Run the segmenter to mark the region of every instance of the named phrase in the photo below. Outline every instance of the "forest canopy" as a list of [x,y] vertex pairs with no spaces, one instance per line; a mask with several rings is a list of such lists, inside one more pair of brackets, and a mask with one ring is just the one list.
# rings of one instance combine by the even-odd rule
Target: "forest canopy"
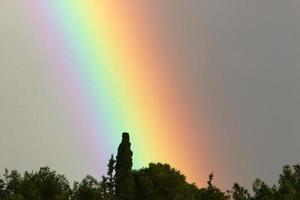
[[42,167],[38,170],[29,172],[27,171],[22,174],[15,170],[10,171],[5,168],[3,176],[0,177],[0,200],[227,200],[231,199],[236,200],[300,200],[300,168],[299,164],[294,166],[284,166],[277,184],[270,186],[260,179],[256,179],[253,183],[252,192],[250,192],[245,188],[237,183],[234,183],[232,188],[227,191],[220,190],[214,183],[214,174],[208,175],[207,186],[202,188],[197,187],[194,183],[188,183],[185,176],[178,170],[172,167],[168,164],[158,163],[150,163],[147,167],[137,170],[132,170],[132,155],[129,133],[123,133],[121,142],[118,148],[117,156],[112,155],[107,165],[107,173],[98,179],[88,175],[80,182],[75,182],[71,185],[65,176],[56,172],[48,167]]

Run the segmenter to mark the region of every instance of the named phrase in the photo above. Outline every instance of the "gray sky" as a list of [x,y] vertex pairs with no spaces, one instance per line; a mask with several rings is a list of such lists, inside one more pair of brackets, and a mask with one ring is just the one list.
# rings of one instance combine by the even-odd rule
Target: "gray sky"
[[[53,66],[47,60],[43,49],[39,42],[38,31],[33,32],[26,8],[20,1],[2,0],[0,8],[0,91],[1,96],[0,105],[0,168],[3,173],[5,167],[9,169],[32,170],[47,165],[65,174],[73,180],[79,180],[86,174],[94,172],[89,161],[87,154],[82,146],[82,140],[80,132],[73,127],[68,108],[68,103],[62,99],[62,95],[58,85],[52,79],[50,70]],[[86,157],[86,160],[81,160],[77,157]],[[72,138],[79,138],[74,140]]]
[[201,15],[210,39],[214,53],[214,69],[218,74],[218,86],[223,93],[224,102],[234,117],[234,122],[240,138],[240,170],[249,177],[261,177],[268,182],[274,183],[283,164],[290,163],[298,163],[300,159],[299,153],[300,147],[298,143],[300,136],[299,132],[300,128],[300,42],[300,15],[298,11],[300,7],[300,2],[296,0],[281,1],[277,0],[253,0],[249,1],[243,0],[213,0],[211,1],[201,1]]
[[[300,7],[300,2],[296,0],[193,0],[188,1],[174,1],[153,5],[154,12],[160,12],[163,20],[174,30],[173,40],[177,40],[183,48],[182,56],[190,65],[183,69],[182,80],[187,88],[186,92],[192,100],[200,98],[195,86],[204,73],[211,74],[205,78],[207,95],[207,104],[212,110],[212,118],[218,130],[218,137],[224,141],[224,154],[232,163],[225,164],[236,170],[236,175],[228,182],[240,181],[248,187],[255,177],[260,177],[270,183],[275,183],[283,164],[294,164],[300,160],[300,132]],[[30,24],[26,19],[26,9],[16,0],[2,0],[0,8],[0,156],[0,169],[5,168],[34,169],[42,165],[47,164],[76,179],[91,171],[90,164],[77,160],[74,154],[81,145],[79,140],[68,140],[69,135],[79,134],[70,124],[66,108],[67,103],[57,97],[61,94],[53,89],[51,79],[47,77],[49,65],[43,56],[35,34],[30,31]],[[83,158],[87,153],[83,148],[80,152]],[[209,64],[203,66],[204,57]],[[66,149],[65,141],[69,141]],[[58,136],[65,139],[57,140]],[[235,141],[233,146],[229,141]]]
[[[166,23],[173,27],[175,41],[179,41],[183,47],[183,55],[189,63],[188,68],[182,70],[187,92],[191,99],[203,99],[203,93],[199,92],[196,84],[203,83],[206,93],[207,107],[212,110],[211,120],[214,121],[217,132],[217,137],[222,145],[224,163],[232,177],[230,181],[240,181],[249,187],[255,177],[259,177],[271,184],[276,183],[283,164],[294,164],[299,162],[300,139],[300,15],[298,11],[300,7],[300,2],[296,0],[200,0],[196,1],[173,1],[172,7],[167,3],[163,6],[157,6],[164,12]],[[207,76],[203,77],[203,71]]]

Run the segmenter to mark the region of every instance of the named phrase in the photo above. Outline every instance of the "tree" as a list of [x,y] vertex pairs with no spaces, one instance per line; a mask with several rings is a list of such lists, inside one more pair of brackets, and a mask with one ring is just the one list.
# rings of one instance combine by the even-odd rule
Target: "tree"
[[29,199],[40,200],[42,199],[41,195],[42,196],[40,191],[35,182],[33,178],[33,173],[25,172],[22,183],[21,184],[20,188],[20,192],[24,198],[25,199]]
[[198,190],[194,184],[188,184],[186,181],[186,177],[177,170],[173,168],[169,165],[160,163],[155,164],[151,162],[148,167],[134,172],[135,188],[136,194],[135,199],[152,200],[196,200],[196,195]]
[[116,159],[116,199],[119,200],[133,200],[134,196],[134,183],[132,173],[132,156],[133,154],[131,150],[131,145],[130,141],[129,134],[125,132],[125,133],[122,134],[122,141],[119,146],[118,149],[118,153]]
[[18,194],[20,191],[20,187],[22,182],[22,178],[20,173],[16,170],[13,170],[10,172],[6,169],[5,168],[4,179],[6,187],[6,192],[8,196],[12,196]]
[[82,180],[83,181],[79,184],[75,182],[73,189],[73,191],[72,200],[98,200],[102,199],[101,196],[99,185],[98,181],[96,179],[89,175],[88,175]]
[[256,179],[253,184],[254,200],[269,200],[273,199],[273,196],[272,189],[267,186],[264,182],[259,179]]
[[5,198],[7,194],[6,195],[5,183],[3,179],[0,179],[0,200]]
[[44,200],[61,200],[69,198],[71,191],[69,184],[65,176],[56,174],[56,171],[51,171],[49,167],[43,167],[38,171],[39,172],[33,173],[31,178],[35,185],[38,189],[40,191],[41,197]]
[[113,155],[111,155],[111,157],[107,166],[108,167],[107,176],[108,181],[107,182],[108,198],[109,200],[113,200],[115,196],[115,166],[116,160],[115,160]]
[[294,175],[294,185],[296,192],[295,196],[299,197],[300,195],[300,165],[298,164],[293,166],[294,172],[293,177]]
[[68,182],[65,177],[66,176],[61,175],[57,175],[55,171],[51,171],[49,167],[43,167],[37,172],[25,172],[23,176],[15,170],[11,171],[5,170],[4,179],[5,192],[4,190],[5,200],[63,200],[68,199],[71,191]]
[[299,184],[297,183],[299,179],[299,166],[294,166],[294,171],[291,166],[286,165],[286,166],[283,167],[283,171],[279,179],[279,186],[277,196],[279,199],[290,200],[299,199],[299,196],[297,196],[297,189],[299,192]]
[[197,196],[197,200],[228,200],[230,197],[220,190],[220,189],[213,185],[213,181],[214,175],[212,172],[209,176],[209,180],[207,182],[209,187],[200,189]]
[[101,197],[103,200],[107,200],[109,199],[108,188],[108,178],[106,176],[102,176],[102,181],[100,183],[100,191]]
[[241,187],[238,183],[234,183],[232,190],[229,192],[231,195],[233,200],[250,200],[250,195],[247,190],[243,187]]

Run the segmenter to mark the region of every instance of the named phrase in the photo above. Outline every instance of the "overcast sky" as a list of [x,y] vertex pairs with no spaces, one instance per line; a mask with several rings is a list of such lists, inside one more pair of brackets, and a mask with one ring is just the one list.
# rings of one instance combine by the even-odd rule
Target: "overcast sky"
[[[190,64],[183,69],[183,81],[187,88],[187,94],[192,99],[201,98],[193,86],[204,75],[200,73],[206,71],[210,76],[206,77],[207,100],[212,108],[212,117],[219,128],[218,134],[229,146],[231,140],[239,141],[229,148],[228,152],[239,151],[232,162],[238,170],[236,174],[246,174],[242,182],[247,185],[256,177],[261,177],[269,183],[275,183],[282,166],[287,163],[294,164],[300,160],[300,43],[300,0],[211,0],[179,1],[175,0],[159,4],[151,3],[151,7],[174,31],[173,39],[177,40],[186,52],[182,55]],[[31,169],[46,164],[45,155],[52,166],[77,179],[83,174],[89,173],[89,165],[77,160],[71,152],[82,145],[76,140],[68,141],[68,135],[73,134],[75,138],[78,133],[73,129],[63,111],[65,102],[54,98],[57,94],[51,85],[51,81],[47,76],[48,64],[40,51],[36,33],[30,31],[30,23],[26,17],[26,8],[15,0],[2,0],[0,4],[0,157],[0,169],[5,167],[12,168]],[[68,170],[61,163],[66,160],[74,167]],[[235,132],[230,134],[224,126],[228,122]],[[204,66],[201,59],[207,55],[209,64]],[[57,135],[64,139],[57,141]],[[64,141],[69,142],[66,149]],[[218,109],[226,110],[225,114]],[[212,98],[218,96],[217,100]]]
[[199,1],[200,12],[211,42],[212,48],[215,53],[213,69],[219,74],[218,86],[223,93],[224,102],[232,113],[240,139],[241,152],[240,169],[250,177],[261,177],[269,182],[274,183],[283,164],[290,163],[298,163],[300,159],[299,153],[300,147],[297,143],[300,139],[300,50],[300,15],[297,11],[300,7],[300,2],[296,0],[281,1],[277,0],[214,0],[210,1]]

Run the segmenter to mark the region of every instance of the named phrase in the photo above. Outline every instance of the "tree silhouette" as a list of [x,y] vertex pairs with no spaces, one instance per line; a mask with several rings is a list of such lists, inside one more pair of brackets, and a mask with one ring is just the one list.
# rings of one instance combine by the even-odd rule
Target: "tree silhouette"
[[208,189],[211,189],[213,186],[212,182],[213,182],[214,175],[212,172],[209,176],[209,180],[207,181],[208,187]]
[[26,171],[22,174],[15,170],[10,171],[6,169],[2,177],[0,177],[0,200],[229,200],[230,196],[234,200],[300,200],[300,168],[299,164],[293,166],[285,165],[279,177],[278,184],[269,187],[263,180],[256,179],[253,184],[253,195],[250,195],[246,189],[237,183],[234,184],[231,190],[227,194],[221,191],[218,187],[214,185],[214,173],[209,174],[206,188],[199,188],[194,184],[187,183],[185,176],[179,171],[167,164],[157,163],[150,163],[148,167],[132,171],[132,154],[129,133],[123,133],[121,142],[118,148],[118,152],[116,160],[112,154],[107,166],[108,168],[106,175],[99,181],[94,177],[87,175],[80,183],[75,182],[72,189],[65,176],[57,173],[48,167],[42,167],[37,171],[30,172]]
[[57,175],[55,171],[51,171],[49,167],[43,167],[36,173],[30,173],[31,179],[40,192],[41,194],[41,198],[45,200],[50,200],[54,199],[58,200],[59,199],[63,199],[67,198],[70,193],[70,189],[69,184],[65,176],[63,175]]
[[6,193],[5,183],[3,179],[0,179],[0,199],[4,198],[7,194]]
[[100,189],[98,181],[96,179],[89,175],[87,175],[82,181],[79,185],[79,183],[75,183],[73,189],[72,200],[97,200],[101,199]]
[[2,189],[1,200],[47,200],[62,200],[69,199],[71,192],[68,182],[65,177],[66,176],[56,174],[56,171],[51,171],[49,167],[42,167],[39,171],[35,172],[25,172],[23,176],[15,170],[11,171],[5,170],[4,179],[1,185]]
[[232,190],[229,192],[232,196],[232,199],[235,200],[250,200],[250,195],[246,189],[238,184],[239,183],[234,183]]
[[176,170],[169,165],[160,163],[155,164],[151,162],[148,167],[134,172],[134,178],[136,185],[136,190],[135,188],[136,194],[135,199],[154,200],[158,199],[161,200],[171,200],[176,199],[181,200],[194,200],[198,191],[195,185],[186,183],[186,177],[179,172],[181,171]]
[[213,186],[213,181],[214,175],[212,172],[209,176],[209,180],[207,182],[208,186],[209,187],[200,189],[198,194],[197,197],[198,200],[229,200],[230,197],[227,195],[214,185]]
[[109,198],[108,189],[108,178],[106,176],[102,176],[102,181],[100,183],[100,189],[101,199],[106,200],[110,199]]
[[258,179],[256,179],[253,184],[253,189],[254,195],[253,199],[256,200],[269,200],[273,199],[273,196],[271,188],[268,187],[262,180]]
[[116,159],[116,199],[119,200],[133,200],[134,198],[134,183],[132,173],[132,158],[133,152],[132,154],[131,147],[130,138],[128,133],[124,132],[122,135],[122,141],[119,146],[118,149],[118,153]]
[[107,176],[108,181],[107,184],[108,200],[112,200],[115,199],[115,168],[116,160],[115,160],[113,155],[111,155],[111,157],[107,166],[108,167]]

